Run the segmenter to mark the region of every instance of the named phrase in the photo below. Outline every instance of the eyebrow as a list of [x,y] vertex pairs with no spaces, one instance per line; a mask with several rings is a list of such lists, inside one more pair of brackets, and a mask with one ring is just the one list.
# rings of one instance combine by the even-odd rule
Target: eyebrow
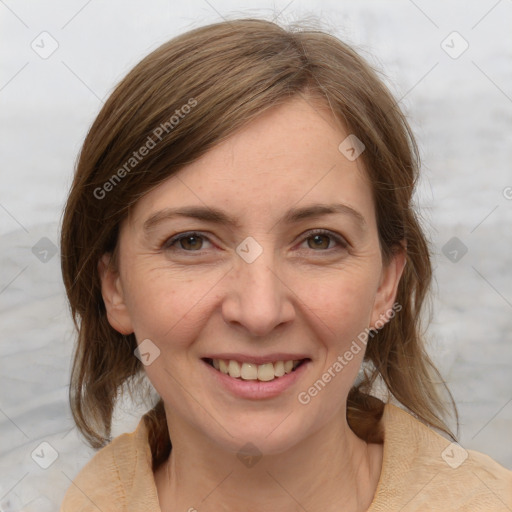
[[[163,221],[179,217],[187,217],[209,222],[220,225],[224,225],[233,228],[240,228],[239,222],[221,210],[209,207],[193,206],[188,206],[175,209],[167,208],[156,212],[149,217],[143,224],[143,230],[146,234]],[[292,224],[307,219],[312,219],[331,214],[342,214],[351,217],[361,229],[366,228],[366,221],[363,215],[356,210],[349,206],[344,204],[317,204],[300,208],[293,208],[286,212],[284,216],[279,220],[279,223]]]

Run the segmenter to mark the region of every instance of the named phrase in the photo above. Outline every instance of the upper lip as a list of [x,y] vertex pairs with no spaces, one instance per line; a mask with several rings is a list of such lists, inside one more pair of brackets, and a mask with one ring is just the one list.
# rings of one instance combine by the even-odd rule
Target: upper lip
[[251,363],[260,365],[271,362],[295,360],[310,359],[306,354],[292,353],[273,353],[265,355],[255,355],[236,353],[223,353],[221,354],[217,353],[215,354],[211,354],[204,357],[201,359],[215,359],[232,360],[244,363]]

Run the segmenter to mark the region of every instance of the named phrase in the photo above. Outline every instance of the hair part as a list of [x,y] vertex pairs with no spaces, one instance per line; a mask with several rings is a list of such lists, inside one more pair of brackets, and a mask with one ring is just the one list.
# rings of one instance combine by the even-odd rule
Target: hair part
[[[421,313],[433,278],[428,245],[411,202],[419,171],[418,150],[405,116],[374,70],[349,46],[325,32],[303,28],[286,29],[263,19],[237,19],[197,28],[167,42],[143,59],[117,86],[94,121],[83,144],[63,218],[61,241],[61,260],[64,283],[78,335],[71,375],[70,400],[74,421],[91,446],[98,448],[110,441],[112,417],[119,389],[143,373],[143,366],[133,353],[137,345],[135,335],[122,335],[109,325],[102,297],[98,263],[103,254],[112,253],[115,265],[119,227],[133,206],[145,194],[207,152],[264,111],[300,95],[313,105],[321,101],[333,114],[335,119],[366,146],[361,158],[369,179],[375,203],[379,238],[384,261],[406,244],[406,265],[399,284],[396,300],[403,309],[368,341],[365,358],[371,369],[348,395],[347,418],[352,431],[369,442],[382,440],[377,428],[385,403],[371,395],[376,378],[381,377],[391,395],[421,420],[455,439],[443,418],[451,411],[442,398],[439,385],[444,387],[458,422],[454,400],[427,354],[420,326]],[[162,400],[143,417],[148,427],[154,470],[167,458],[171,447]],[[134,154],[151,145],[150,149],[140,161]]]

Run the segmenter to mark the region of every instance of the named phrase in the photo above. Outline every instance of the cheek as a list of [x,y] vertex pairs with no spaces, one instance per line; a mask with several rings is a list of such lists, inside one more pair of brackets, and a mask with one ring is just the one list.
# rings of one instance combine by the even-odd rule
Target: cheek
[[149,338],[158,345],[166,344],[166,350],[172,351],[190,343],[199,328],[201,323],[200,319],[206,315],[204,309],[207,305],[208,292],[214,288],[219,279],[216,273],[195,273],[192,277],[191,273],[183,270],[178,271],[163,267],[144,267],[140,265],[136,268],[132,267],[126,288],[126,301],[133,327],[137,340]]
[[[155,255],[133,254],[126,255],[123,276],[123,287],[126,303],[136,337],[139,341],[148,338],[172,351],[188,345],[198,336],[216,306],[221,306],[224,294],[229,286],[229,276],[225,276],[226,268],[218,268],[195,266],[174,268],[164,261],[155,262]],[[286,285],[281,299],[293,302],[299,324],[303,319],[311,325],[317,324],[319,338],[336,340],[332,343],[350,343],[348,337],[357,335],[369,325],[376,291],[378,286],[379,262],[378,254],[369,251],[335,268],[308,267],[304,268],[293,267],[283,268],[283,281]]]
[[346,268],[330,275],[325,275],[314,283],[307,279],[303,280],[301,295],[305,304],[323,324],[334,344],[341,348],[369,326],[378,285],[376,272],[367,266]]

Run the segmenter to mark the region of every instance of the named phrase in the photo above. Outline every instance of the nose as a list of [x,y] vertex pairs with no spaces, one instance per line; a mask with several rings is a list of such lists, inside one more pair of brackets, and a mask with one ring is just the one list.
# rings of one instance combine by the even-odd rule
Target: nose
[[227,291],[222,306],[222,312],[225,322],[244,328],[251,336],[260,337],[269,335],[276,327],[291,322],[295,316],[295,309],[293,305],[293,292],[286,283],[285,277],[274,260],[271,250],[265,250],[258,258],[250,263],[237,256],[233,269],[229,274],[227,285]]

